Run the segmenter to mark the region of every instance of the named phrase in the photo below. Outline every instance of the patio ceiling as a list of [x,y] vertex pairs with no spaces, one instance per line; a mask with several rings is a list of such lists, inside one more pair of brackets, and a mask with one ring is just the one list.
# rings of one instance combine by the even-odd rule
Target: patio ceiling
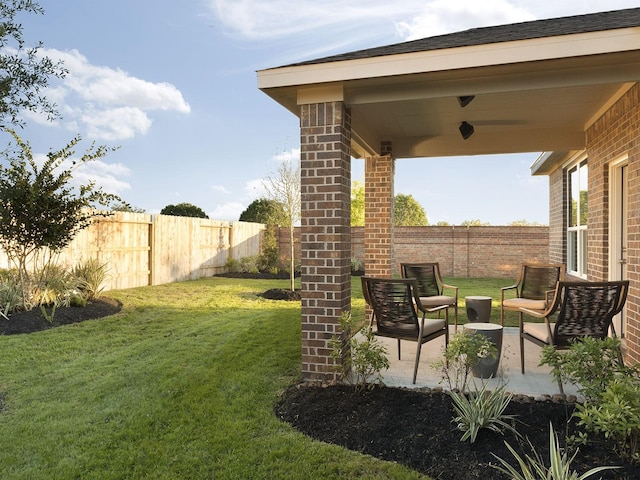
[[[395,158],[430,157],[548,151],[569,151],[585,149],[585,129],[634,83],[640,80],[640,28],[626,27],[579,33],[458,46],[394,54],[344,55],[257,72],[259,88],[293,113],[299,116],[299,104],[344,101],[351,110],[352,156],[357,157],[379,154],[381,142],[391,141]],[[462,120],[472,124],[476,132],[467,140],[463,139],[458,129]],[[474,100],[465,107],[460,106],[456,97],[474,95]]]

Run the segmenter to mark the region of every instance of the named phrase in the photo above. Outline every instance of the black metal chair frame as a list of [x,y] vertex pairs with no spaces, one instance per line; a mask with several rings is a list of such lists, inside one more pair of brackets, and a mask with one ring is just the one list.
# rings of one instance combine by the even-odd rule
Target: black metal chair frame
[[[401,360],[401,340],[417,342],[417,346],[413,378],[413,383],[416,384],[417,374],[422,344],[444,335],[445,339],[445,345],[448,345],[448,319],[447,306],[420,309],[422,313],[422,319],[418,314],[418,307],[421,301],[417,295],[417,287],[415,279],[395,279],[379,278],[363,276],[361,279],[364,298],[373,310],[371,322],[375,321],[376,326],[375,334],[379,336],[398,339],[398,359]],[[445,320],[425,318],[427,313],[438,313],[445,309]],[[429,324],[426,322],[439,322],[438,328],[424,328]]]
[[[428,262],[426,263],[401,263],[401,274],[403,278],[412,278],[416,280],[418,297],[422,298],[422,302],[417,304],[419,309],[424,313],[430,312],[428,310],[438,307],[439,311],[446,307],[447,317],[449,308],[454,308],[454,321],[455,331],[457,331],[458,323],[458,287],[444,283],[440,274],[439,263],[435,262]],[[437,305],[428,301],[429,297],[443,297],[444,303]],[[446,290],[453,290],[453,295],[445,295]]]
[[504,310],[519,311],[519,321],[522,322],[522,308],[532,309],[524,305],[512,306],[505,306],[505,300],[510,300],[504,293],[515,290],[516,299],[529,300],[537,302],[541,302],[542,307],[538,310],[545,310],[549,304],[548,292],[554,290],[558,281],[564,280],[566,269],[565,264],[551,264],[525,263],[520,266],[517,279],[515,284],[501,288],[501,310],[500,315],[501,325],[504,325]]
[[[616,336],[613,320],[615,316],[621,312],[626,301],[629,285],[629,280],[623,281],[579,282],[558,281],[550,307],[543,311],[533,310],[522,308],[521,313],[544,319],[546,327],[546,336],[548,341],[525,331],[525,323],[520,319],[519,330],[520,334],[521,370],[525,374],[524,359],[524,340],[528,340],[540,346],[552,345],[555,349],[568,349],[573,341],[580,338],[589,337],[604,339],[610,334]],[[562,386],[559,381],[559,387],[562,392]],[[556,322],[551,322],[552,316]]]

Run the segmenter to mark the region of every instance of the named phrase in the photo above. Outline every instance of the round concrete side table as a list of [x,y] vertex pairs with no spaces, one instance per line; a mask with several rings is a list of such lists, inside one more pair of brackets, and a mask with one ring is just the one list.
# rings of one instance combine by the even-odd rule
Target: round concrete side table
[[464,325],[464,330],[486,336],[496,347],[496,357],[486,357],[482,358],[477,366],[473,368],[472,372],[474,377],[483,378],[490,378],[495,377],[498,369],[500,359],[503,335],[503,328],[501,325],[489,323],[469,323]]
[[492,297],[484,296],[467,296],[465,299],[466,311],[469,322],[478,323],[490,322],[491,311]]

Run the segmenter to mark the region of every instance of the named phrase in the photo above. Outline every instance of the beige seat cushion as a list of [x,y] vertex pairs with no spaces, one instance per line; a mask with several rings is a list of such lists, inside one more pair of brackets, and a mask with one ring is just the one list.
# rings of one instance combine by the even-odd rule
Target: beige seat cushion
[[539,300],[523,298],[514,298],[512,299],[505,299],[503,302],[503,307],[513,309],[518,309],[522,307],[534,310],[544,310],[546,307],[546,300]]
[[425,319],[424,325],[423,336],[426,336],[438,331],[444,329],[446,324],[444,319]]
[[[523,332],[544,342],[548,344],[552,344],[552,338],[549,337],[549,335],[546,323],[536,323],[525,322],[523,325]],[[555,327],[555,323],[550,323],[551,332],[553,333]]]
[[421,304],[426,307],[432,307],[444,305],[455,305],[455,298],[453,297],[440,295],[438,296],[420,297]]

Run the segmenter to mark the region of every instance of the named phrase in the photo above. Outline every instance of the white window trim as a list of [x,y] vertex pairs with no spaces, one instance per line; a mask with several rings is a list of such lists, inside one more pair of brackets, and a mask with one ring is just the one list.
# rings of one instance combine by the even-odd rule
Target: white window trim
[[[580,225],[573,227],[567,226],[566,244],[567,258],[566,264],[567,274],[587,280],[588,246],[587,242],[588,230],[588,220],[586,225]],[[586,154],[583,154],[573,162],[566,167],[565,172],[567,176],[567,210],[565,214],[568,222],[571,209],[571,182],[569,181],[570,171],[576,167],[579,172],[580,165],[585,161],[587,165],[587,176],[588,174],[588,159]],[[576,260],[577,270],[571,268],[573,262],[571,245],[570,240],[570,236],[574,231],[577,244],[575,262]],[[578,203],[577,219],[580,220],[579,201]],[[588,176],[587,178],[587,199],[588,197]],[[582,251],[586,248],[587,252]]]

